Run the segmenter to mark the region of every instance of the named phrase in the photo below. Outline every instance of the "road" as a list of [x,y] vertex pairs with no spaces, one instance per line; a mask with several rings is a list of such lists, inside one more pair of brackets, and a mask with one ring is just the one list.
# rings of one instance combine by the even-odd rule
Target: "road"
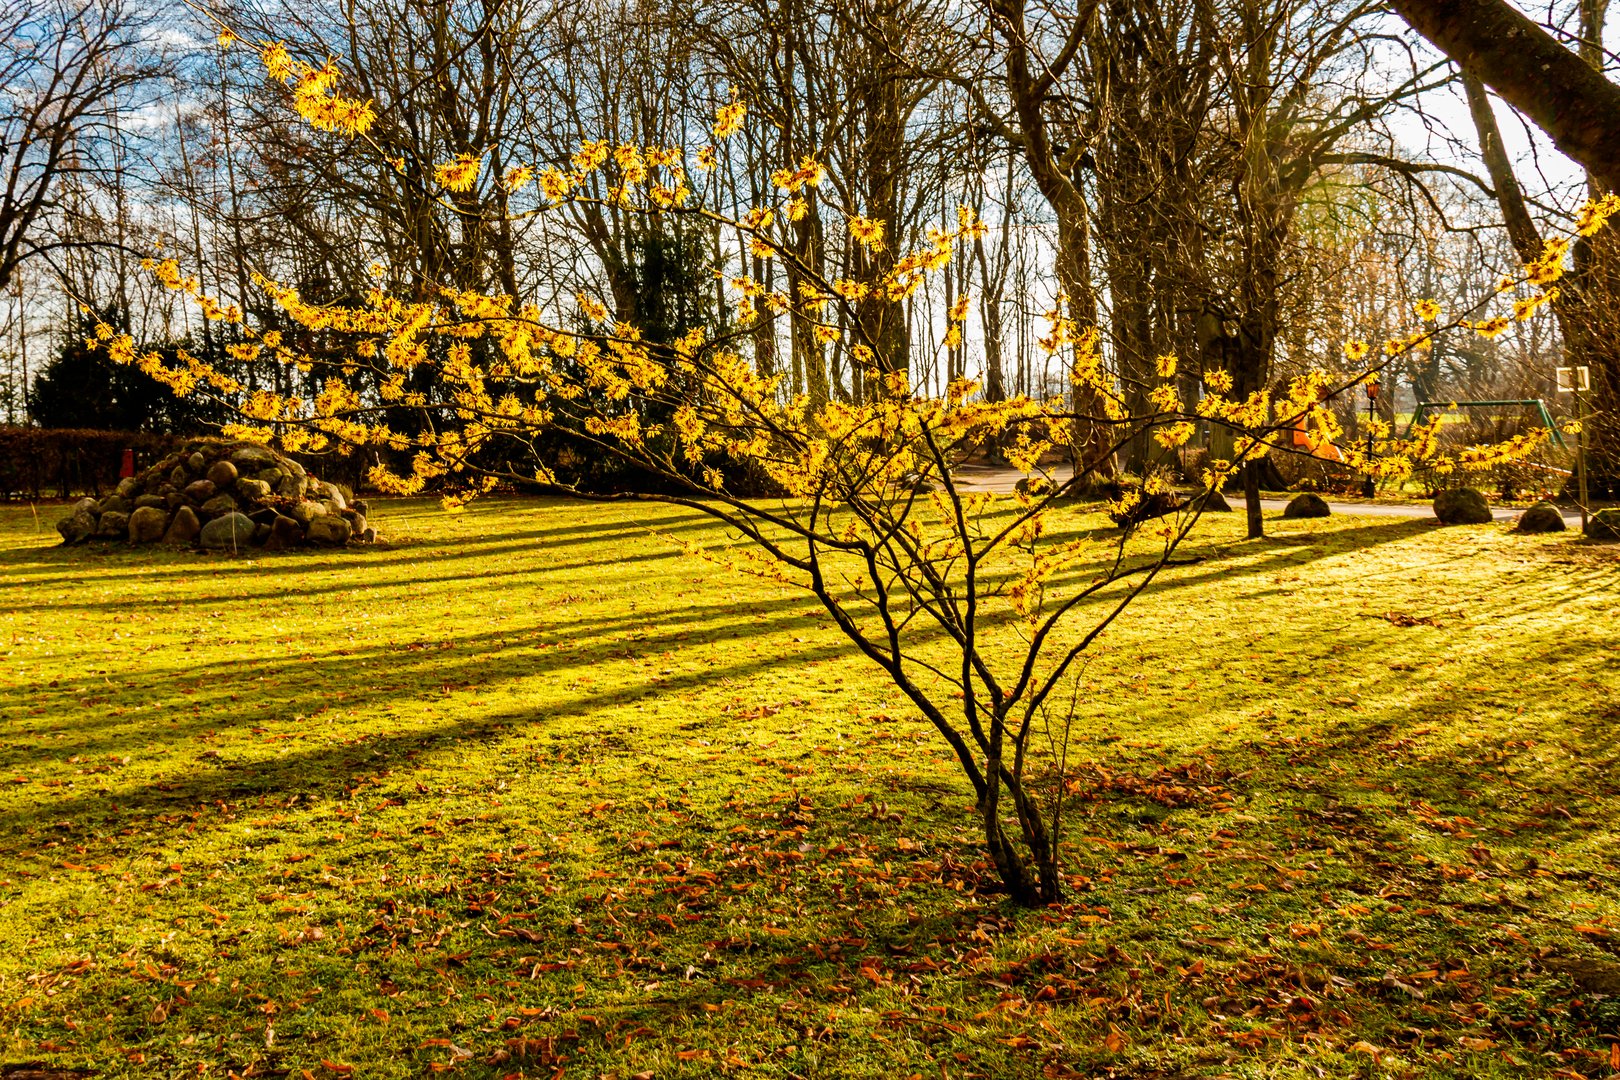
[[[1010,493],[1022,474],[1011,468],[970,465],[958,467],[953,473],[962,490]],[[1341,502],[1329,500],[1329,508],[1336,514],[1384,517],[1419,518],[1434,519],[1432,508],[1426,504]],[[1504,508],[1492,507],[1493,519],[1500,521],[1512,521],[1522,512],[1522,508]],[[1281,512],[1289,500],[1278,498],[1262,498],[1261,503],[1266,511]],[[1568,526],[1578,529],[1580,524],[1579,511],[1559,508]],[[1059,482],[1068,474],[1054,469],[1050,476]],[[1241,497],[1228,497],[1236,510],[1241,504]]]

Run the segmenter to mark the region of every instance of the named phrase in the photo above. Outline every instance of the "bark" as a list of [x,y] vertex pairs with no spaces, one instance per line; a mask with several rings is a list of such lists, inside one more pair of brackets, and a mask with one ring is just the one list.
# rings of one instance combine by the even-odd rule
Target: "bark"
[[1542,245],[1541,237],[1529,213],[1510,161],[1506,153],[1485,85],[1475,76],[1464,70],[1462,78],[1472,118],[1479,137],[1481,155],[1491,180],[1509,237],[1520,260],[1527,263],[1539,256]]

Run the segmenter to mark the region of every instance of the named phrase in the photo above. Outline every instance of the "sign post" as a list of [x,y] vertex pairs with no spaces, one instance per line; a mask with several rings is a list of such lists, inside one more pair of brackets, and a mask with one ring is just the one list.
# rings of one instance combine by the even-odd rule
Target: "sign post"
[[1590,370],[1587,365],[1572,367],[1556,367],[1556,388],[1558,393],[1569,393],[1573,395],[1575,407],[1575,418],[1578,425],[1576,466],[1577,494],[1583,535],[1588,525],[1588,490],[1586,461],[1585,402],[1582,394],[1590,391]]

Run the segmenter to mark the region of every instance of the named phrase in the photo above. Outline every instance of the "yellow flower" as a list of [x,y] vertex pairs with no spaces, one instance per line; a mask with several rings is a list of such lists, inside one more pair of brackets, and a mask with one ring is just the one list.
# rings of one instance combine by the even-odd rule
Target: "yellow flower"
[[881,251],[884,246],[884,223],[857,214],[849,218],[848,227],[852,237],[868,250]]
[[548,167],[541,172],[539,181],[543,192],[548,199],[554,202],[560,201],[567,196],[571,186],[570,179],[555,168]]
[[462,153],[453,161],[436,166],[434,176],[436,182],[442,187],[451,192],[465,192],[471,190],[477,179],[481,166],[481,158],[468,153]]
[[1372,349],[1368,342],[1360,340],[1354,340],[1347,343],[1344,347],[1344,354],[1351,362],[1359,362],[1366,358]]
[[1470,324],[1480,335],[1488,339],[1493,339],[1498,336],[1511,325],[1511,320],[1504,316],[1499,316],[1486,320],[1478,321]]
[[293,64],[287,49],[280,42],[273,42],[264,47],[261,53],[261,59],[270,78],[284,82],[293,75]]
[[534,171],[531,166],[524,165],[514,167],[508,170],[503,179],[503,186],[510,192],[516,192],[526,186],[533,179]]
[[697,153],[697,167],[701,170],[706,172],[714,170],[718,164],[716,152],[713,146],[704,146]]
[[713,130],[714,137],[725,140],[741,129],[746,115],[746,104],[740,101],[735,101],[721,107],[717,112]]
[[1435,321],[1441,313],[1440,305],[1432,299],[1418,300],[1414,305],[1414,313],[1421,320],[1425,322]]
[[228,26],[220,31],[217,38],[217,43],[222,50],[227,50],[241,39],[235,34]]
[[572,161],[576,169],[582,172],[589,172],[598,168],[606,161],[608,154],[608,148],[605,140],[596,140],[583,143],[580,151],[573,155]]
[[1160,354],[1155,361],[1157,374],[1163,378],[1169,378],[1175,375],[1179,359],[1173,354]]

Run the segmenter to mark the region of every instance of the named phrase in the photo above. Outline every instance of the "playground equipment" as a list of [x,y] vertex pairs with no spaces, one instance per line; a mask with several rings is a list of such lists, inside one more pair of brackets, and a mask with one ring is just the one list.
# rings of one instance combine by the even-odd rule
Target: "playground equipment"
[[1429,413],[1438,411],[1442,413],[1474,408],[1533,407],[1542,423],[1548,430],[1553,441],[1561,448],[1567,446],[1562,434],[1542,400],[1538,398],[1441,402],[1437,401],[1419,401],[1403,437],[1409,437],[1411,429],[1422,423]]

